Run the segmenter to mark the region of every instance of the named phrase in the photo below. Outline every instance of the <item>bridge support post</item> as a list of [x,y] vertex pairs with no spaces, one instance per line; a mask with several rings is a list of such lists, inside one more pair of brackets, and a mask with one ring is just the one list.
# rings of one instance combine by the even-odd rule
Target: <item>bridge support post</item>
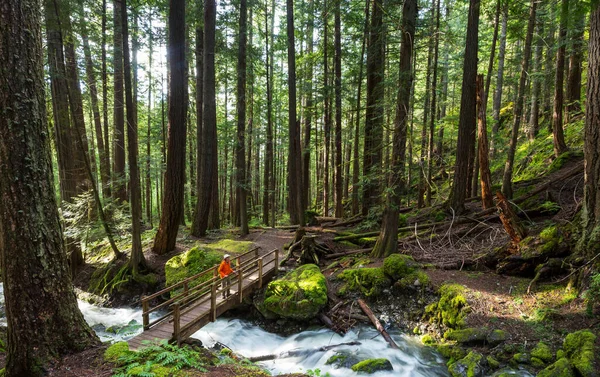
[[239,303],[241,304],[243,300],[243,284],[242,286],[243,278],[243,272],[240,268],[238,271],[238,289]]
[[142,296],[143,322],[143,329],[148,331],[149,327],[149,303],[146,297],[147,296]]
[[174,305],[173,312],[173,324],[174,330],[173,332],[175,340],[177,345],[180,346],[181,341],[180,328],[180,307],[179,303],[175,303]]
[[274,259],[275,266],[274,267],[275,271],[275,275],[277,275],[278,270],[279,266],[279,249],[276,249]]
[[258,287],[259,289],[262,288],[263,280],[263,259],[262,257],[258,259],[258,270],[259,280]]
[[213,283],[211,286],[211,312],[210,317],[212,322],[216,321],[217,316],[216,315],[216,301],[217,297],[216,290],[216,284],[218,283]]

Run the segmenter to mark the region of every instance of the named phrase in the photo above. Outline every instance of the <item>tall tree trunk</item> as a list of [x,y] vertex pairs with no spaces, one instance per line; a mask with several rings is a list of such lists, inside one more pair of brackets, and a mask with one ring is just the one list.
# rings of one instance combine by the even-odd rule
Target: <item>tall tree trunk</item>
[[352,182],[353,186],[352,190],[352,214],[356,216],[359,212],[359,179],[360,175],[359,160],[360,120],[362,87],[363,79],[364,58],[368,33],[369,27],[369,6],[370,0],[365,0],[365,13],[363,33],[361,48],[361,52],[359,64],[359,72],[357,89],[356,118],[353,152],[353,175]]
[[545,40],[546,50],[544,65],[544,79],[542,85],[542,91],[543,95],[542,102],[542,114],[547,127],[548,131],[552,133],[552,118],[553,96],[554,92],[553,88],[555,75],[555,64],[553,59],[557,56],[554,52],[556,28],[555,18],[554,15],[556,10],[554,4],[546,4],[545,12],[548,13],[548,32]]
[[566,93],[566,108],[568,120],[581,111],[581,93],[582,67],[584,43],[585,17],[585,9],[580,1],[575,1],[574,8],[572,12],[575,17],[575,23],[571,29],[572,34],[570,39],[572,42],[571,53],[569,59],[567,84]]
[[464,56],[462,89],[458,133],[456,159],[454,177],[449,202],[450,207],[457,213],[461,213],[465,210],[464,205],[467,189],[469,183],[468,176],[469,162],[474,149],[476,122],[476,107],[472,105],[476,103],[476,87],[475,89],[477,70],[478,28],[479,18],[480,0],[470,0],[465,51]]
[[160,255],[164,254],[174,249],[183,209],[183,197],[185,169],[186,132],[186,116],[187,112],[186,97],[187,88],[186,75],[187,67],[185,49],[185,2],[180,0],[170,0],[168,23],[169,31],[167,47],[167,53],[170,79],[169,84],[169,102],[168,115],[169,121],[167,155],[167,162],[165,176],[165,193],[163,199],[163,209],[157,233],[154,240],[153,252]]
[[96,141],[98,149],[100,161],[100,173],[103,196],[106,198],[110,197],[110,173],[108,151],[105,147],[97,92],[96,79],[89,41],[86,23],[84,16],[85,13],[83,3],[79,3],[80,27],[80,32],[83,42],[83,46],[87,80],[91,101],[96,137]]
[[303,227],[305,223],[304,204],[302,189],[304,187],[302,183],[302,154],[300,140],[300,129],[296,114],[296,68],[294,28],[294,23],[293,0],[287,0],[286,14],[287,18],[287,44],[288,66],[288,87],[289,91],[288,102],[289,141],[288,168],[288,186],[290,202],[290,219],[293,224],[298,224]]
[[192,225],[192,234],[195,236],[204,236],[208,227],[209,217],[212,203],[214,199],[214,192],[218,193],[218,188],[214,181],[214,173],[216,158],[216,107],[215,84],[215,67],[214,63],[215,43],[216,2],[213,0],[207,0],[204,4],[203,77],[203,96],[202,153],[198,158],[202,160],[202,165],[201,174],[198,180],[202,182],[199,192],[198,199],[196,206],[196,215],[195,220]]
[[440,19],[440,0],[437,0],[437,9],[435,33],[434,51],[433,64],[432,68],[433,72],[431,96],[431,114],[429,128],[429,139],[427,157],[427,185],[426,190],[427,194],[426,199],[426,205],[431,207],[432,185],[432,163],[434,148],[434,144],[435,126],[437,118],[436,116],[437,104],[437,73],[438,67],[439,45]]
[[531,48],[536,18],[537,0],[531,1],[529,18],[525,43],[522,60],[518,91],[514,111],[514,115],[509,146],[507,159],[503,175],[502,188],[503,194],[508,198],[512,198],[512,178],[515,152],[516,150],[520,125],[523,113],[525,90],[526,81],[529,70],[529,65],[531,58]]
[[478,119],[478,155],[480,174],[480,179],[482,198],[482,205],[484,209],[492,208],[494,206],[493,197],[491,191],[491,175],[489,165],[489,151],[487,133],[486,104],[486,100],[483,79],[483,75],[479,75],[477,82],[477,97]]
[[335,56],[335,104],[336,108],[335,131],[335,193],[334,197],[335,207],[335,217],[341,218],[344,214],[343,200],[342,159],[342,77],[341,56],[342,52],[341,43],[341,0],[335,0],[335,30],[334,34]]
[[[448,97],[449,66],[449,53],[448,38],[445,38],[444,43],[444,59],[442,71],[442,91],[441,96],[440,111],[438,119],[442,120],[446,117]],[[444,125],[442,121],[438,130],[438,137],[435,152],[437,159],[438,157],[442,173],[444,173],[445,165],[443,156]],[[446,3],[446,11],[445,9],[446,20],[449,20],[450,12],[448,5]],[[449,26],[446,22],[446,35],[449,35]]]
[[502,0],[497,0],[496,12],[494,22],[494,29],[490,57],[485,84],[485,96],[484,100],[487,107],[487,103],[489,96],[489,89],[491,84],[491,80],[494,64],[495,59],[496,47],[498,37],[499,25],[499,19],[502,7]]
[[151,134],[152,116],[151,112],[152,96],[153,85],[152,82],[152,72],[153,36],[152,21],[150,18],[149,23],[149,29],[148,42],[149,52],[148,57],[149,61],[148,72],[148,95],[147,114],[148,120],[146,138],[145,178],[146,184],[145,183],[146,197],[146,217],[151,229],[153,228],[152,209],[152,192],[151,169]]
[[535,48],[533,60],[533,75],[530,75],[532,83],[531,98],[531,105],[528,132],[528,137],[530,141],[534,140],[539,130],[539,101],[541,89],[541,76],[542,72],[541,68],[542,60],[543,38],[542,36],[544,31],[543,24],[538,11],[537,32],[536,46]]
[[107,29],[106,25],[107,21],[107,0],[102,0],[102,24],[101,29],[102,33],[101,48],[102,85],[103,129],[105,152],[104,157],[105,161],[101,161],[101,167],[104,163],[110,181],[105,186],[103,183],[103,189],[104,197],[108,199],[112,195],[110,183],[111,183],[111,167],[110,162],[111,160],[109,138],[108,104],[108,86],[107,69],[106,46]]
[[247,4],[246,0],[240,0],[239,11],[239,24],[237,78],[237,94],[236,98],[237,126],[236,165],[236,188],[239,210],[241,233],[243,235],[249,234],[246,201],[246,195],[248,183],[246,179],[245,146],[246,101],[246,80],[247,68],[246,63],[247,27]]
[[563,112],[564,100],[563,86],[565,67],[565,57],[567,29],[569,10],[569,0],[562,0],[560,20],[560,28],[556,64],[555,87],[552,129],[553,135],[554,155],[557,157],[568,150],[564,139],[563,122]]
[[391,181],[395,184],[389,192],[387,204],[382,222],[382,231],[372,252],[373,257],[382,257],[397,252],[398,244],[398,212],[402,193],[405,188],[404,172],[408,110],[410,105],[410,93],[412,85],[411,58],[412,60],[417,8],[416,0],[405,0],[403,8],[402,33],[402,42],[401,46],[397,102],[394,123]]
[[[272,182],[274,182],[274,171],[273,132],[272,109],[272,85],[273,77],[272,72],[273,60],[272,47],[269,51],[269,35],[272,35],[273,27],[273,22],[271,22],[271,33],[269,33],[269,21],[267,9],[267,4],[265,4],[265,49],[266,65],[265,69],[266,77],[267,105],[267,136],[265,154],[264,180],[263,203],[263,223],[269,226],[270,207],[274,207],[273,204],[274,193],[272,190]],[[274,19],[275,9],[272,6],[271,13]],[[273,224],[275,219],[272,218]]]
[[127,7],[126,0],[122,0],[122,5],[123,45],[124,75],[125,92],[127,113],[127,128],[128,152],[130,203],[132,223],[132,242],[131,255],[129,261],[129,266],[134,277],[138,274],[140,268],[145,268],[146,262],[143,253],[141,241],[141,224],[142,218],[140,176],[138,165],[138,128],[136,116],[137,112],[133,109],[135,105],[133,96],[131,66],[129,53]]
[[312,57],[314,45],[314,40],[313,36],[314,32],[314,0],[309,0],[308,4],[307,47],[306,54],[308,55],[307,70],[307,92],[305,96],[304,116],[303,163],[303,191],[305,196],[304,199],[307,206],[310,202],[310,160],[311,156],[310,149],[311,133],[313,114],[313,72],[314,66]]
[[[584,197],[582,215],[582,224],[583,231],[577,245],[577,249],[585,259],[589,260],[600,251],[600,159],[598,155],[600,148],[600,76],[596,74],[587,74],[587,103],[586,108],[584,146],[585,168]],[[600,5],[597,1],[593,4],[590,19],[590,25],[588,55],[588,72],[600,72]]]
[[0,194],[3,198],[0,202],[0,253],[8,329],[6,346],[7,356],[5,371],[6,377],[41,376],[46,372],[40,366],[46,364],[50,359],[98,345],[99,340],[87,324],[78,308],[70,277],[63,240],[53,181],[45,104],[40,2],[35,0],[6,0],[0,6],[0,21],[1,29],[0,50],[4,53],[0,63],[0,129]]
[[122,201],[127,201],[127,195],[125,181],[125,153],[124,104],[123,71],[123,57],[122,44],[123,35],[121,9],[120,0],[113,0],[113,15],[114,19],[113,30],[113,70],[114,68],[113,79],[114,89],[113,96],[114,134],[113,138],[114,144],[113,151],[114,155],[113,160],[113,188],[112,193],[115,199]]
[[330,109],[331,103],[331,93],[329,85],[329,61],[328,57],[329,51],[329,44],[328,40],[329,34],[329,13],[327,0],[324,0],[323,5],[323,77],[323,99],[324,107],[323,111],[324,135],[324,156],[323,185],[323,212],[324,216],[329,216],[330,198],[330,172],[330,157],[331,135],[331,113]]
[[435,31],[434,33],[435,7],[435,1],[433,1],[431,5],[430,26],[429,30],[430,36],[428,43],[427,65],[423,113],[423,121],[421,131],[421,138],[419,168],[419,183],[418,188],[417,207],[422,208],[425,204],[424,197],[426,190],[427,183],[426,180],[426,165],[427,141],[428,118],[432,107],[430,103],[431,99],[431,82],[432,60],[434,45]]
[[495,138],[501,126],[500,110],[502,105],[502,100],[504,76],[504,67],[506,52],[507,25],[508,15],[508,0],[505,3],[502,7],[502,22],[500,38],[500,42],[498,60],[498,67],[496,85],[496,90],[494,94],[493,109],[493,120],[491,144],[490,148],[493,155],[495,152]]
[[382,152],[384,105],[384,74],[385,60],[384,51],[383,4],[382,0],[373,0],[372,4],[371,21],[369,31],[369,40],[367,50],[367,101],[365,127],[363,166],[363,175],[366,179],[363,189],[363,204],[362,211],[363,215],[367,215],[370,209],[380,203],[381,184],[380,184]]

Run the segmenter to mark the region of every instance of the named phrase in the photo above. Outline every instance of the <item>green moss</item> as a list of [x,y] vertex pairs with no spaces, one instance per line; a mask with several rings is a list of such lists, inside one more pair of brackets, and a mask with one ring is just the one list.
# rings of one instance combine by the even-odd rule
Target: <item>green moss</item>
[[548,168],[548,173],[551,173],[560,170],[568,161],[573,160],[580,159],[583,155],[582,151],[569,151],[562,154],[552,161],[552,162]]
[[357,246],[357,245],[349,241],[339,241],[338,243],[342,246],[350,248],[356,248]]
[[542,360],[536,357],[531,357],[530,364],[535,368],[540,369],[546,366],[546,363]]
[[390,361],[384,358],[379,358],[377,359],[369,359],[365,360],[353,365],[351,369],[355,372],[359,372],[371,374],[380,371],[389,371],[394,369]]
[[440,210],[432,213],[432,216],[435,222],[439,222],[443,221],[446,217],[446,213],[442,210]]
[[303,320],[312,318],[324,307],[327,302],[327,292],[326,281],[318,266],[312,264],[308,264],[300,267],[295,270],[290,272],[280,279],[271,282],[267,287],[263,304],[265,309],[284,318]]
[[487,343],[492,346],[495,346],[503,342],[507,339],[507,335],[505,331],[497,329],[495,329],[488,334],[486,338]]
[[594,344],[596,337],[590,330],[581,330],[567,335],[563,343],[563,347],[570,361],[581,376],[588,377],[599,376],[595,369],[595,361]]
[[178,373],[170,368],[163,366],[159,364],[153,364],[149,365],[142,365],[134,367],[128,370],[127,375],[132,376],[151,375],[154,377],[172,377],[178,375]]
[[526,353],[515,353],[517,354],[513,355],[512,361],[517,364],[528,364],[531,362],[531,358],[530,354]]
[[474,352],[470,352],[467,356],[449,365],[448,369],[450,373],[453,377],[474,377],[482,375],[483,369],[481,363],[483,357],[481,354]]
[[538,373],[537,377],[575,377],[575,374],[568,359],[564,358],[560,358],[554,363]]
[[106,349],[104,353],[104,360],[111,362],[117,362],[121,357],[126,355],[130,352],[129,349],[128,343],[123,341],[124,342],[118,342],[113,344]]
[[465,357],[467,352],[462,348],[455,345],[443,344],[437,346],[437,350],[444,358],[448,359],[450,364]]
[[425,334],[421,339],[422,343],[426,345],[432,345],[436,343],[434,338],[429,334]]
[[357,269],[348,269],[339,274],[337,277],[346,283],[340,288],[339,294],[344,295],[350,292],[359,292],[368,297],[375,297],[380,295],[384,289],[390,286],[391,282],[384,272],[382,268],[361,268]]
[[464,320],[469,311],[469,307],[465,295],[465,289],[463,286],[456,284],[446,284],[441,286],[438,292],[441,296],[439,301],[428,306],[427,306],[425,315],[434,322],[448,327],[454,329],[458,329],[464,327]]
[[500,362],[495,359],[495,358],[491,356],[487,356],[486,359],[487,363],[490,367],[493,370],[498,369],[500,366]]
[[343,351],[332,356],[326,361],[325,365],[332,365],[337,368],[343,367],[344,368],[350,368],[361,361],[353,354],[347,352],[347,351]]
[[401,254],[393,254],[384,259],[383,266],[383,272],[395,281],[409,274],[415,270],[415,262],[412,257]]
[[553,353],[551,348],[545,343],[540,341],[534,348],[531,352],[531,356],[539,359],[545,362],[550,362],[553,358]]
[[[192,248],[187,251],[168,260],[165,266],[166,285],[170,286],[199,273],[220,263],[222,259],[222,254],[218,252],[201,248],[197,246]],[[197,285],[206,280],[211,279],[213,275],[207,274],[191,283],[190,287]],[[179,293],[176,290],[172,295]]]
[[449,330],[444,334],[444,338],[448,340],[455,341],[461,344],[472,344],[485,343],[489,330],[486,328],[467,328],[462,330]]
[[242,241],[227,239],[223,239],[218,242],[204,245],[202,246],[209,249],[217,250],[221,250],[231,254],[241,254],[251,250],[253,246],[253,242],[247,241]]

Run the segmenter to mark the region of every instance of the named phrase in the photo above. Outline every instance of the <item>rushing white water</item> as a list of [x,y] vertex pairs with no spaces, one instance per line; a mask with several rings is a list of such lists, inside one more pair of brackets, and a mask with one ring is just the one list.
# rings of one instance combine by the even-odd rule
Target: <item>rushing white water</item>
[[355,341],[361,342],[359,346],[341,346],[325,352],[309,352],[304,356],[289,358],[280,358],[259,363],[274,374],[291,373],[319,369],[322,375],[328,373],[333,377],[359,376],[349,368],[336,368],[324,363],[338,351],[349,352],[361,360],[373,358],[388,358],[395,370],[378,372],[372,376],[380,377],[391,376],[397,377],[404,376],[418,377],[449,376],[443,359],[429,348],[422,346],[418,339],[392,332],[391,335],[401,350],[393,350],[375,329],[362,326],[352,330],[343,337],[329,330],[323,329],[310,330],[287,337],[269,333],[260,328],[238,319],[218,319],[216,322],[209,324],[192,336],[199,339],[208,347],[217,342],[225,344],[235,352],[247,357],[259,356],[269,354],[281,354],[293,350],[308,350],[324,346]]

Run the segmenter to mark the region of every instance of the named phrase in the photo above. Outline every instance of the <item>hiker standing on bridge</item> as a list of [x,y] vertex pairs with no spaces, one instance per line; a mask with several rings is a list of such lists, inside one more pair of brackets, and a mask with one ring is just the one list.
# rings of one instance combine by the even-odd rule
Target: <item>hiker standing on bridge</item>
[[223,298],[230,296],[230,282],[232,275],[234,271],[231,267],[230,259],[230,255],[225,254],[221,263],[218,269],[219,274],[222,280],[222,287],[223,291],[222,294]]

